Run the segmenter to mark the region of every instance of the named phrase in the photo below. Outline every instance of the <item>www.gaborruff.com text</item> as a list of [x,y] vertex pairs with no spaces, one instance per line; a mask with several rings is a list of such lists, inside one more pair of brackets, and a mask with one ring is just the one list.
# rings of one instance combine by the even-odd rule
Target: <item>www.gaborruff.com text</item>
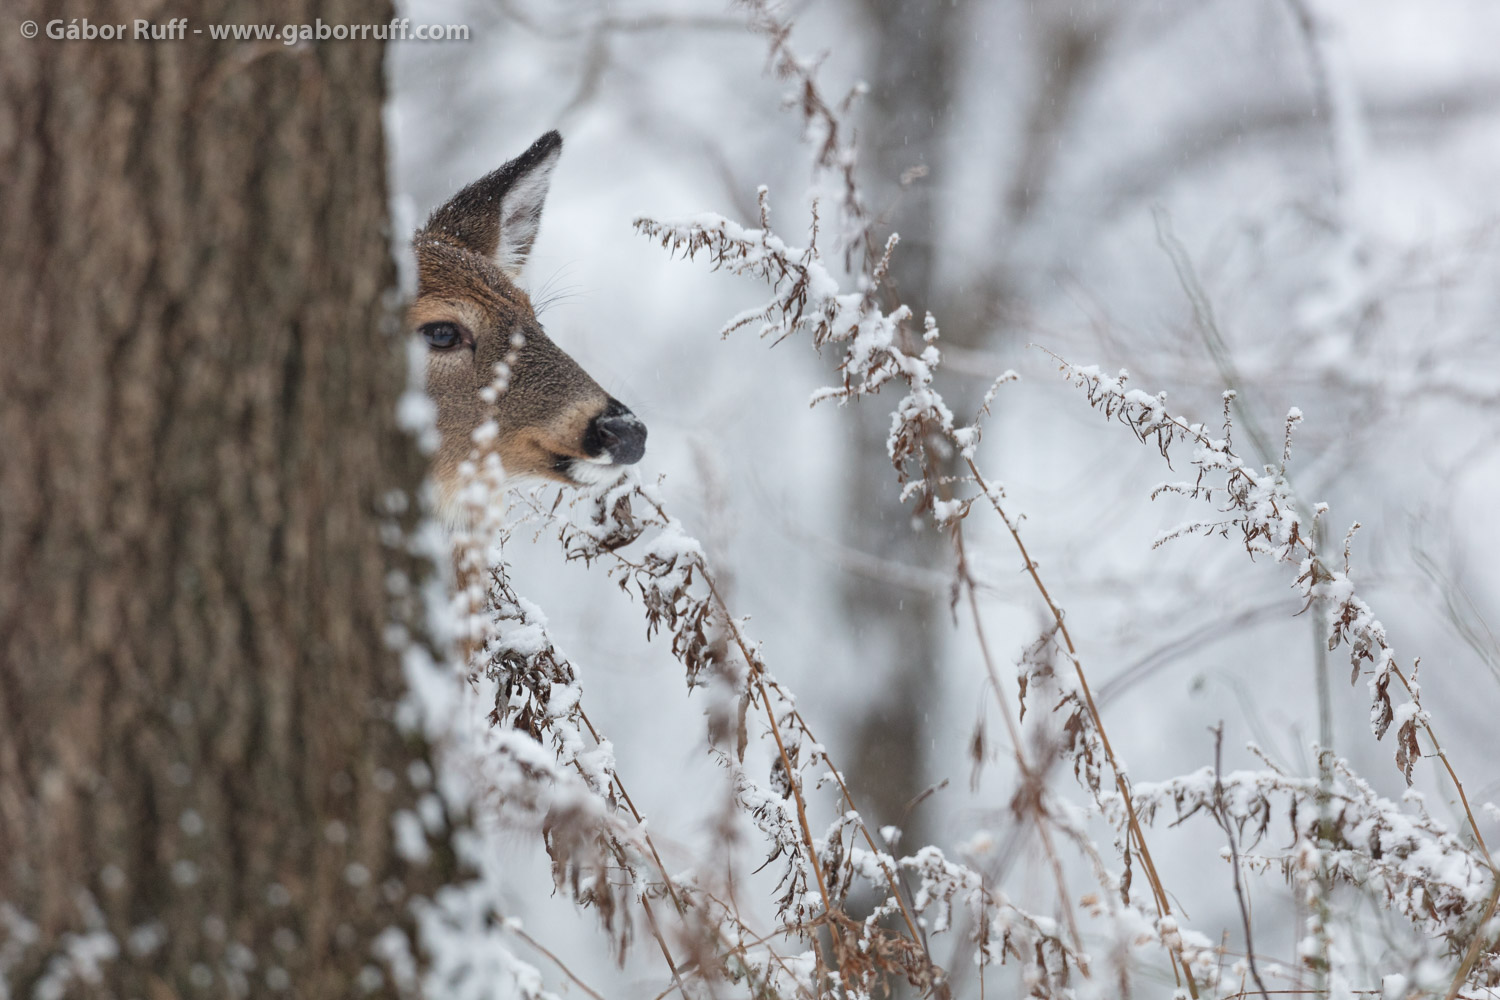
[[[55,40],[109,41],[116,40],[168,41],[198,37],[226,41],[274,41],[289,45],[305,42],[376,40],[391,41],[464,41],[470,38],[468,25],[444,25],[412,24],[410,19],[400,18],[377,24],[328,24],[319,19],[311,23],[287,24],[211,24],[195,27],[185,18],[156,21],[137,19],[124,23],[97,23],[84,18],[50,20],[45,25],[45,37]],[[34,21],[32,31],[22,33],[34,38]]]

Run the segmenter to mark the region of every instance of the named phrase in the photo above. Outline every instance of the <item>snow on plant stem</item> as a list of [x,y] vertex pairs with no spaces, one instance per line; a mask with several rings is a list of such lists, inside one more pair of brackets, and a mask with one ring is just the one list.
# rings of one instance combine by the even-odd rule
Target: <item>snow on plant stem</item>
[[[960,422],[932,383],[942,361],[939,325],[928,315],[919,329],[883,281],[898,239],[875,243],[854,178],[855,148],[840,105],[822,98],[810,64],[789,49],[789,29],[763,1],[749,3],[752,19],[771,41],[774,71],[791,83],[823,179],[833,178],[846,281],[822,257],[817,209],[806,247],[776,233],[764,187],[756,228],[708,213],[672,223],[638,219],[636,228],[670,250],[767,283],[769,301],[726,322],[724,335],[751,326],[776,341],[803,335],[815,349],[838,347],[837,381],[812,398],[846,403],[874,395],[893,382],[903,389],[885,446],[898,491],[953,538],[959,568],[954,593],[967,595],[994,693],[1011,732],[1021,783],[1011,807],[1037,834],[1057,874],[1062,921],[1030,913],[1011,902],[983,869],[926,844],[898,858],[895,832],[874,835],[862,818],[837,766],[718,589],[702,547],[669,512],[661,491],[626,481],[566,504],[523,495],[492,543],[470,539],[469,628],[471,677],[493,701],[499,816],[541,826],[560,886],[598,913],[622,950],[632,913],[642,914],[682,996],[724,993],[731,982],[750,996],[869,997],[905,978],[922,996],[949,997],[950,975],[933,957],[929,936],[961,936],[980,967],[1012,963],[1030,995],[1057,998],[1125,995],[1142,951],[1156,948],[1190,996],[1244,996],[1222,946],[1180,923],[1151,857],[1144,830],[1170,808],[1178,822],[1215,812],[1259,847],[1280,814],[1293,842],[1274,854],[1241,856],[1246,871],[1280,868],[1310,897],[1323,892],[1318,872],[1366,892],[1412,925],[1428,958],[1457,957],[1448,996],[1500,984],[1490,929],[1500,885],[1471,813],[1472,844],[1432,818],[1415,792],[1396,803],[1376,795],[1343,761],[1324,756],[1329,782],[1290,777],[1273,767],[1221,775],[1205,770],[1160,781],[1133,783],[1109,742],[1066,619],[1027,550],[1001,484],[980,469],[981,419],[1009,371],[998,378],[972,421]],[[749,822],[780,871],[772,932],[753,930],[730,892],[716,891],[711,858],[690,878],[670,875],[617,770],[607,740],[588,722],[581,674],[555,646],[540,610],[512,589],[502,555],[508,535],[522,524],[552,528],[567,558],[600,565],[642,608],[649,634],[669,644],[689,687],[711,690],[710,753],[727,774],[730,807]],[[1328,642],[1348,647],[1355,678],[1368,670],[1374,734],[1396,727],[1398,765],[1409,781],[1425,732],[1463,797],[1463,787],[1440,748],[1415,679],[1398,668],[1383,627],[1350,581],[1347,537],[1342,569],[1316,551],[1285,476],[1298,411],[1288,413],[1280,466],[1252,470],[1233,452],[1227,400],[1222,433],[1174,416],[1164,397],[1127,387],[1126,378],[1064,363],[1064,371],[1098,409],[1168,456],[1178,443],[1190,446],[1197,479],[1158,488],[1218,505],[1216,519],[1188,522],[1157,541],[1192,533],[1235,535],[1250,553],[1293,564],[1300,594],[1329,608]],[[984,639],[963,552],[963,525],[977,503],[1000,517],[1053,620],[1017,664],[1021,714],[1012,719]],[[1078,900],[1066,891],[1053,840],[1077,849],[1100,888]],[[1122,869],[1114,869],[1084,830],[1091,813],[1113,825]],[[1048,784],[1056,763],[1069,764],[1084,794],[1074,803]],[[1091,964],[1073,910],[1093,920],[1105,965]],[[849,912],[860,887],[875,901],[861,918]],[[1151,892],[1131,896],[1132,872],[1143,871]],[[764,774],[746,753],[752,738],[764,749]],[[1329,961],[1345,962],[1349,949],[1328,949]],[[1392,703],[1393,679],[1410,697]],[[1019,738],[1030,707],[1030,740]]]

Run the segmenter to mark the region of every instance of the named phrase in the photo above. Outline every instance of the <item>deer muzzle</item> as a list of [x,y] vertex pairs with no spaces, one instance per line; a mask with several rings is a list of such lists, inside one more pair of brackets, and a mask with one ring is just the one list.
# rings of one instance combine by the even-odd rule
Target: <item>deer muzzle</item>
[[643,422],[632,412],[614,400],[605,412],[593,420],[586,435],[586,448],[592,453],[596,447],[599,458],[607,455],[610,462],[615,465],[631,465],[639,461],[644,453],[647,430]]

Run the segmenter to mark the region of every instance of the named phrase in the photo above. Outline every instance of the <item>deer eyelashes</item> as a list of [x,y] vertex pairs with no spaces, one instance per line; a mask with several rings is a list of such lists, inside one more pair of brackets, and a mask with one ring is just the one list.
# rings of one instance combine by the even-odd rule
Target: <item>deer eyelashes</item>
[[472,349],[475,344],[473,336],[464,328],[452,322],[432,322],[422,326],[419,331],[428,345],[435,350],[446,351],[466,344]]

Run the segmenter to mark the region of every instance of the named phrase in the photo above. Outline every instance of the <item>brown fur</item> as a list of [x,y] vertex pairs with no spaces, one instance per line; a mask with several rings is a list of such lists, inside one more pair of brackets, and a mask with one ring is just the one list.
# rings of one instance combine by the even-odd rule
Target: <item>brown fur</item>
[[[561,140],[544,137],[527,154],[467,188],[437,211],[413,241],[418,265],[418,292],[408,312],[409,328],[418,333],[430,323],[453,323],[464,334],[462,345],[448,350],[428,349],[426,389],[436,406],[441,443],[432,468],[442,502],[450,502],[461,483],[461,465],[479,456],[473,433],[492,418],[498,431],[493,443],[508,478],[533,477],[572,484],[588,481],[578,476],[593,469],[568,462],[591,463],[602,471],[610,468],[610,457],[588,447],[591,424],[607,414],[629,413],[546,335],[525,292],[514,282],[541,210],[539,199],[523,246],[506,246],[499,221],[507,187],[525,176],[527,158],[540,159],[539,149],[554,156]],[[509,363],[508,385],[497,395],[485,392]]]

